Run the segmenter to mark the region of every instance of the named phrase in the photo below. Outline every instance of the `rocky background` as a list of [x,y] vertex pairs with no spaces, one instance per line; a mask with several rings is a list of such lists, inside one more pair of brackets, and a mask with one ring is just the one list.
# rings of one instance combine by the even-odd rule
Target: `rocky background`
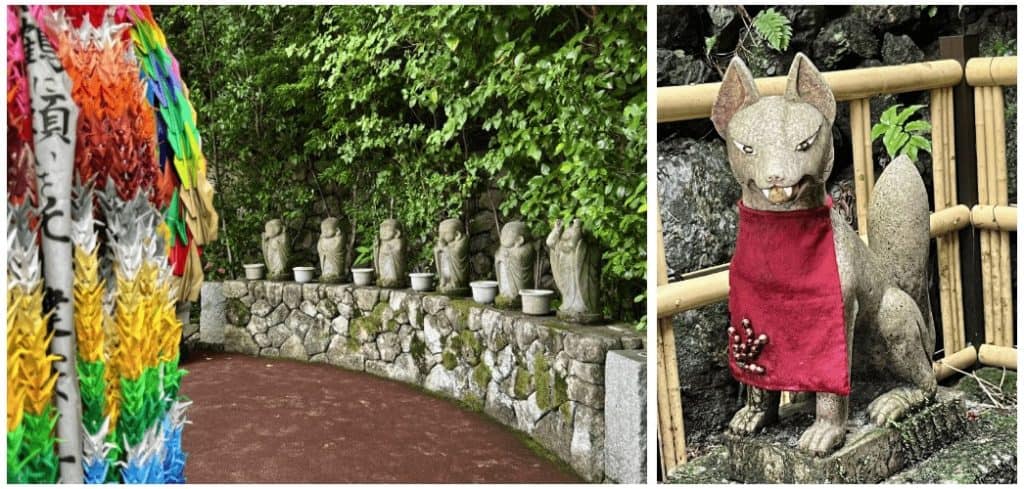
[[628,324],[580,326],[545,317],[531,317],[437,294],[346,285],[306,284],[259,281],[227,281],[216,291],[213,283],[204,284],[204,314],[214,313],[207,303],[217,303],[216,294],[222,294],[225,323],[218,323],[220,331],[203,331],[205,343],[222,344],[225,351],[330,364],[422,386],[431,391],[457,399],[526,434],[570,464],[585,479],[599,482],[605,479],[605,362],[608,351],[644,349],[644,337]]
[[[657,86],[697,84],[719,81],[733,55],[742,56],[757,77],[785,75],[796,52],[806,53],[821,71],[902,64],[939,59],[938,38],[945,35],[978,34],[981,56],[1016,55],[1016,7],[936,6],[783,6],[774,8],[789,19],[794,32],[789,47],[781,53],[755,40],[747,25],[763,6],[659,6],[657,13]],[[682,274],[727,262],[732,256],[737,218],[734,204],[741,196],[727,165],[724,147],[709,120],[658,124],[658,189],[670,281],[679,280]],[[698,452],[713,444],[741,402],[739,389],[726,370],[724,326],[727,322],[727,306],[719,304],[675,316],[675,326],[688,448]],[[855,224],[848,104],[840,104],[833,131],[836,159],[829,187],[837,205]],[[1010,202],[1016,202],[1016,89],[1005,89]],[[918,115],[928,120],[928,92],[873,97],[871,102],[872,124],[891,104],[926,104]],[[880,141],[873,146],[876,176],[890,159]],[[931,158],[922,151],[918,166],[931,192]],[[706,53],[706,38],[715,37],[714,47]],[[1016,257],[1014,248],[1013,281],[1016,285]]]

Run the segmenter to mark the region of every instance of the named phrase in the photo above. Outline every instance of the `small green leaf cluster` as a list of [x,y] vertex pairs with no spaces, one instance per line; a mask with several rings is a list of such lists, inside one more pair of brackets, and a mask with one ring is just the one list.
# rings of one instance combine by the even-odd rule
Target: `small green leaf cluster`
[[768,8],[761,11],[753,18],[752,25],[754,29],[762,39],[768,43],[774,50],[785,53],[793,34],[790,20],[784,15],[778,12],[773,8]]
[[931,125],[928,121],[921,119],[909,120],[925,105],[911,105],[904,108],[901,103],[888,107],[881,115],[879,122],[872,127],[870,136],[872,141],[881,138],[886,151],[890,158],[894,158],[900,155],[907,155],[912,161],[917,162],[919,151],[931,152],[931,143],[927,137],[931,130]]

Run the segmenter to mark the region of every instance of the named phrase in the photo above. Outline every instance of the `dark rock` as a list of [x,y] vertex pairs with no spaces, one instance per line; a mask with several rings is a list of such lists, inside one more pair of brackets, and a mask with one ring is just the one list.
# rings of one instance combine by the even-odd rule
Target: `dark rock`
[[734,248],[737,217],[735,206],[740,197],[740,189],[731,172],[721,139],[702,141],[678,136],[658,143],[658,189],[661,214],[664,230],[665,250],[669,271],[670,281],[678,280],[682,273],[724,263],[730,259]]
[[657,86],[666,86],[686,85],[704,83],[711,79],[712,69],[700,58],[689,55],[681,50],[666,50],[658,49],[657,54],[658,69],[657,74]]
[[851,8],[851,14],[860,18],[862,22],[881,31],[887,31],[895,27],[903,26],[915,20],[921,15],[922,11],[921,7],[912,5],[856,5]]
[[854,66],[859,58],[875,58],[879,52],[879,40],[865,21],[855,15],[848,14],[831,21],[819,32],[813,43],[813,61],[819,70],[834,70],[849,67],[848,61],[853,61]]
[[702,12],[694,6],[657,6],[657,48],[662,49],[680,49],[692,43],[695,39],[703,34],[699,18]]
[[676,346],[685,428],[688,443],[695,445],[718,437],[736,411],[741,407],[738,384],[730,374],[726,352],[726,337],[725,330],[728,326],[728,310],[725,302],[679,314],[674,319]]
[[883,65],[896,65],[914,63],[924,61],[925,57],[924,53],[914,42],[908,35],[896,35],[886,32],[884,36],[881,53]]

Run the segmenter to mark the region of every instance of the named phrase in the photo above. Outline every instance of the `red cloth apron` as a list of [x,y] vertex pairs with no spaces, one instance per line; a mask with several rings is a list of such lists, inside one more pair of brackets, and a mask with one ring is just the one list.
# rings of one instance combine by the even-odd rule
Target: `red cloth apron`
[[848,355],[846,348],[844,311],[830,215],[832,203],[830,197],[827,205],[820,208],[787,212],[756,211],[739,203],[739,229],[735,253],[731,263],[729,303],[731,325],[728,339],[731,372],[738,381],[766,390],[828,392],[846,396],[850,390]]

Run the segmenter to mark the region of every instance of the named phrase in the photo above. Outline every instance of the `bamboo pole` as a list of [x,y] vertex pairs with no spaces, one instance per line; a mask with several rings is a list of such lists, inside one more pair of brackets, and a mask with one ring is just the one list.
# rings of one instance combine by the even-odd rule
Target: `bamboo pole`
[[[978,171],[978,203],[990,204],[988,196],[988,162],[988,158],[986,133],[989,128],[986,114],[987,90],[983,87],[977,87],[975,91],[975,111],[977,138],[976,146]],[[993,322],[991,302],[991,264],[990,233],[986,231],[979,231],[980,240],[982,271],[983,312],[986,342],[992,337],[991,329]]]
[[943,358],[933,363],[933,370],[938,381],[940,381],[951,376],[958,370],[966,370],[975,364],[978,357],[973,346],[968,346],[952,354],[948,354]]
[[[658,333],[659,427],[662,437],[662,445],[664,456],[664,466],[666,475],[680,465],[686,463],[685,428],[682,407],[681,390],[678,375],[678,366],[674,333],[671,317],[658,315]],[[657,220],[657,281],[660,288],[668,284],[667,264],[664,251],[663,228],[656,203],[654,207]]]
[[859,236],[867,242],[868,230],[868,213],[870,194],[873,183],[872,153],[870,143],[870,104],[868,99],[859,99],[850,102],[850,117],[854,176],[858,231]]
[[[999,271],[999,281],[997,285],[997,305],[1000,311],[1001,322],[999,326],[999,341],[995,344],[999,346],[1013,346],[1013,313],[1009,233],[1005,231],[994,231],[994,235],[998,237],[999,253],[999,260],[996,264]],[[994,172],[996,196],[995,203],[1001,206],[1008,206],[1008,183],[1006,155],[1006,146],[1003,87],[995,86],[990,88],[993,98],[992,110],[995,124],[993,129],[995,157],[994,163],[995,167]]]
[[[963,76],[963,69],[956,60],[941,60],[914,64],[845,70],[822,73],[829,85],[837,102],[850,101],[885,94],[893,94],[928,90],[941,87],[948,87],[958,84]],[[663,87],[657,89],[657,117],[659,123],[710,117],[711,108],[719,90],[720,82],[687,86]],[[763,96],[784,94],[787,78],[783,76],[756,79],[759,93]]]
[[[999,234],[992,231],[984,231],[989,235],[990,259],[988,273],[990,274],[989,281],[991,288],[989,295],[991,303],[993,325],[987,330],[993,335],[986,338],[986,343],[997,343],[1003,335],[1003,311],[999,304],[1000,293],[999,289],[1002,282],[1001,253]],[[987,160],[986,165],[987,190],[988,200],[984,203],[996,204],[998,199],[997,166],[996,116],[995,109],[995,92],[999,87],[985,87],[986,96],[984,109],[986,120],[986,128],[985,135]],[[1001,110],[998,118],[1002,117]]]
[[[954,233],[959,230],[967,227],[972,223],[973,217],[973,210],[962,204],[945,208],[932,213],[930,217],[930,236],[936,238],[942,238]],[[935,182],[935,192],[939,191],[939,183]]]
[[[952,287],[957,326],[955,330],[957,340],[952,344],[959,349],[966,345],[966,325],[964,317],[961,264],[959,234],[948,237],[952,246],[950,252],[952,257],[953,275]],[[957,166],[955,159],[954,100],[953,88],[949,88],[945,93],[945,116],[946,132],[949,136],[947,140],[947,158],[948,163],[947,180],[947,194],[952,204],[959,201],[957,195]]]
[[930,92],[932,125],[933,180],[935,213],[930,216],[930,227],[932,236],[938,238],[936,243],[940,310],[943,338],[942,348],[948,352],[955,351],[956,330],[958,326],[954,319],[952,289],[952,270],[947,233],[954,227],[964,221],[963,211],[967,206],[950,207],[951,202],[947,190],[948,182],[946,175],[948,164],[947,144],[948,138],[947,128],[944,123],[946,107],[944,103],[943,89],[935,89]]
[[970,209],[970,221],[973,226],[980,229],[999,231],[1017,231],[1018,209],[1016,206],[999,205],[977,205]]
[[716,303],[728,298],[729,284],[728,270],[661,286],[657,289],[658,318],[662,318],[676,314],[681,312]]
[[1017,56],[1005,56],[1003,57],[979,57],[970,59],[965,65],[965,76],[969,85],[977,87],[986,86],[1005,86],[1017,84]]
[[1017,350],[1010,346],[1001,346],[988,344],[984,344],[979,348],[978,357],[979,362],[988,366],[1002,367],[1017,370]]

